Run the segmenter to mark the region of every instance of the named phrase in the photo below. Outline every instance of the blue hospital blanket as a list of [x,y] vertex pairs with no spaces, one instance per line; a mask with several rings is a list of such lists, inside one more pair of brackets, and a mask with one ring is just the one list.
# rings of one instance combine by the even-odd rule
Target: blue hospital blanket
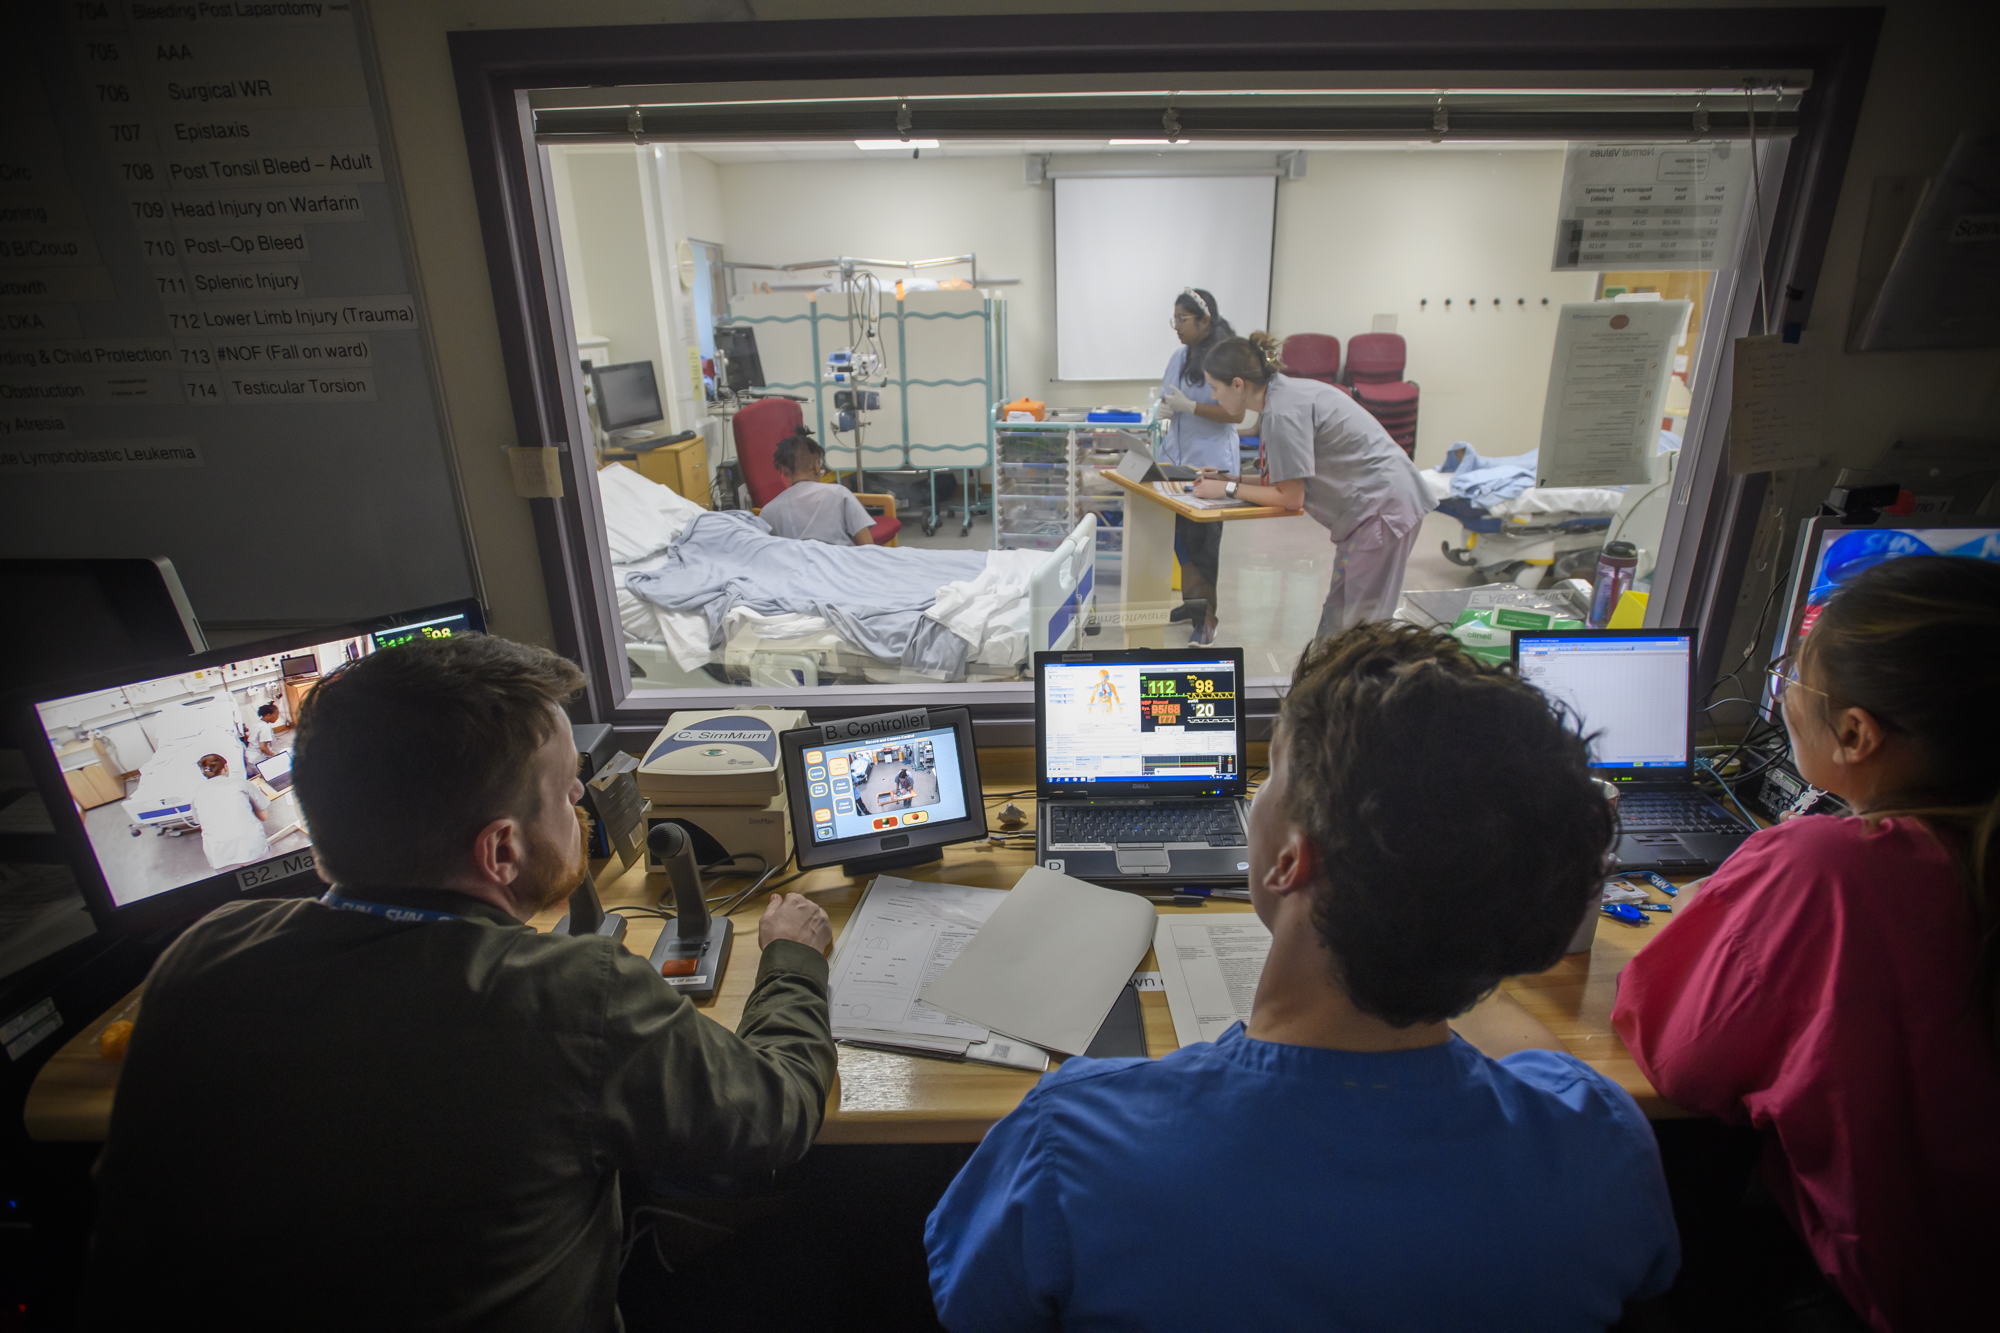
[[1452,475],[1451,491],[1454,496],[1465,499],[1478,506],[1487,507],[1518,495],[1533,485],[1539,450],[1513,456],[1489,459],[1481,455],[1468,443],[1460,441],[1449,447],[1437,470]]
[[762,519],[741,510],[699,514],[669,549],[667,561],[655,569],[627,574],[626,587],[637,596],[671,611],[701,610],[708,621],[711,649],[721,649],[724,616],[740,605],[762,614],[801,613],[823,617],[844,640],[864,652],[911,669],[950,678],[963,676],[967,642],[922,613],[934,604],[941,585],[977,578],[985,567],[987,553],[869,546],[848,547],[776,537]]

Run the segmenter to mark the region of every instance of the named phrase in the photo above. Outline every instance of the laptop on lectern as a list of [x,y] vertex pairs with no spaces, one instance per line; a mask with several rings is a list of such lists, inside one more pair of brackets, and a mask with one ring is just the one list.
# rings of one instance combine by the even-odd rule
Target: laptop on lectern
[[1179,885],[1238,886],[1248,883],[1247,721],[1242,708],[1244,665],[1241,648],[1192,647],[1182,650],[1141,649],[1036,653],[1035,659],[1038,808],[1037,864],[1061,873],[1111,887],[1164,889]]

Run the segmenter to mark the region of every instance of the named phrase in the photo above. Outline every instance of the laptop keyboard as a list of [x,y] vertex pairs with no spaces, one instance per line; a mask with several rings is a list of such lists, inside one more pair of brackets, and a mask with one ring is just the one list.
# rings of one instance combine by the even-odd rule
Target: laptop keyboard
[[1692,793],[1663,793],[1649,794],[1621,793],[1618,812],[1621,825],[1625,832],[1672,832],[1739,833],[1746,831],[1742,824],[1702,796]]
[[1245,846],[1245,836],[1233,805],[1213,802],[1191,802],[1129,807],[1054,806],[1049,813],[1048,841],[1051,845],[1078,843],[1207,843],[1212,846]]

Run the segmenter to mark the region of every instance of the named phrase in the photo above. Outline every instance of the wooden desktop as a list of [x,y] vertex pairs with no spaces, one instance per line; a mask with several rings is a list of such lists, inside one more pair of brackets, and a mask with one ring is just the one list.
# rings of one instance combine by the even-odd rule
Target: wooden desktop
[[[818,1142],[882,1144],[974,1142],[1017,1104],[1040,1076],[1020,1071],[841,1047],[838,1078]],[[1477,1014],[1489,1025],[1507,1026],[1524,1014],[1547,1027],[1569,1051],[1629,1092],[1650,1118],[1670,1118],[1685,1114],[1654,1092],[1609,1024],[1618,973],[1657,928],[1630,927],[1602,919],[1591,953],[1567,956],[1546,972],[1512,978]],[[64,1046],[41,1070],[25,1103],[24,1120],[29,1136],[39,1141],[100,1141],[106,1136],[120,1065],[98,1055],[98,1036],[109,1023],[139,1015],[143,987],[132,992]],[[1031,849],[982,842],[946,848],[943,861],[907,870],[908,877],[1008,889],[1033,860]],[[760,901],[747,902],[733,915],[737,943],[722,988],[701,1012],[734,1030],[757,972]],[[983,749],[979,757],[992,825],[1005,794],[1032,786],[1032,749]],[[643,860],[626,872],[614,860],[599,867],[598,883],[606,908],[655,904],[667,890],[665,875],[647,875]],[[825,867],[790,883],[785,890],[806,893],[828,911],[838,936],[864,887]],[[1149,1053],[1157,1058],[1179,1047],[1163,994],[1148,991],[1140,996]],[[631,916],[625,947],[644,958],[665,924],[658,918]],[[1248,904],[1211,901],[1197,908],[1159,907],[1162,914],[1248,912]],[[534,919],[536,929],[550,930],[562,913],[560,908]],[[1264,745],[1252,745],[1251,763],[1265,764]],[[1466,889],[1481,891],[1477,871],[1468,869]],[[1150,952],[1141,970],[1157,970]]]

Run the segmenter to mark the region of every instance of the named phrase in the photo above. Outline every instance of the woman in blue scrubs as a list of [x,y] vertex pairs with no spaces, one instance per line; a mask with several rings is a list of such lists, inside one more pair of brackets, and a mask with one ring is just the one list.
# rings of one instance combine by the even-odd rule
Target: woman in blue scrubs
[[[1212,468],[1229,475],[1241,467],[1235,424],[1245,419],[1242,412],[1231,414],[1217,404],[1203,372],[1208,351],[1235,333],[1219,314],[1214,296],[1206,290],[1187,288],[1174,300],[1173,327],[1181,345],[1170,357],[1161,384],[1161,412],[1169,415],[1158,461],[1196,468]],[[1222,523],[1201,523],[1176,515],[1174,549],[1181,566],[1183,605],[1171,614],[1175,622],[1190,618],[1190,601],[1206,602],[1205,622],[1196,625],[1189,641],[1194,644],[1212,643],[1217,622],[1217,587]]]

